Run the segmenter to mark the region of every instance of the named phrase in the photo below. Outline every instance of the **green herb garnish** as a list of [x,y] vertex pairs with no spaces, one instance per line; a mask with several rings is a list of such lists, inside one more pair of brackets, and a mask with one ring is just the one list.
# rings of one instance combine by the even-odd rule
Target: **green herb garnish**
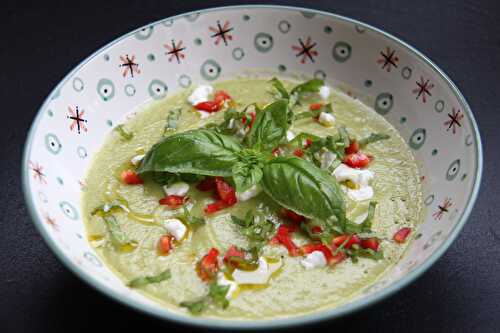
[[361,148],[364,147],[369,144],[372,143],[383,140],[386,140],[390,138],[390,135],[382,133],[371,133],[369,136],[358,141],[358,143]]
[[171,278],[171,273],[169,269],[166,270],[156,275],[151,276],[139,277],[132,280],[128,283],[128,286],[132,288],[139,288],[149,284],[162,282]]
[[114,128],[114,131],[118,133],[122,139],[122,140],[126,141],[130,141],[134,136],[135,135],[131,132],[126,131],[123,124],[120,124]]
[[174,109],[169,111],[164,129],[164,135],[171,131],[172,131],[176,130],[178,125],[178,121],[180,117],[182,112],[182,108],[176,108]]
[[105,222],[110,235],[110,238],[112,243],[115,247],[120,248],[125,245],[129,243],[129,240],[126,234],[124,233],[115,217],[112,215],[104,215],[103,218]]
[[250,244],[250,247],[258,251],[265,245],[270,238],[274,230],[274,224],[266,219],[262,218],[260,222],[256,219],[254,211],[249,210],[243,219],[238,217],[234,215],[231,215],[232,222],[240,226],[242,234],[246,236]]
[[190,313],[194,315],[198,315],[202,313],[210,304],[212,304],[225,310],[229,305],[229,301],[225,298],[229,290],[229,286],[224,286],[213,283],[209,285],[209,289],[208,294],[200,298],[190,301],[184,301],[179,304],[181,307],[185,307]]
[[183,208],[184,217],[188,225],[193,226],[200,226],[205,224],[206,222],[204,218],[193,216],[188,209],[187,209],[185,205]]

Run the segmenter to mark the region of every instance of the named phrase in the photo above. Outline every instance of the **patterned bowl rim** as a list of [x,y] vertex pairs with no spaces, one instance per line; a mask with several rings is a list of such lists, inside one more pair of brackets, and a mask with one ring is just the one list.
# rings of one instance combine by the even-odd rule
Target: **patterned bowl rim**
[[[477,198],[482,176],[483,164],[483,152],[479,130],[472,112],[466,100],[457,87],[445,73],[427,57],[410,45],[398,38],[382,30],[360,21],[343,16],[320,10],[301,7],[273,5],[238,5],[208,8],[184,13],[159,20],[134,30],[116,39],[102,47],[86,58],[61,80],[48,96],[40,107],[28,133],[24,149],[21,172],[23,192],[30,216],[42,237],[63,264],[88,284],[116,301],[132,308],[160,319],[168,319],[178,323],[210,328],[229,329],[275,328],[314,323],[347,315],[372,305],[392,295],[415,280],[431,267],[444,253],[456,238],[466,222]],[[139,304],[118,294],[93,278],[92,275],[71,261],[50,236],[36,213],[33,197],[29,187],[28,161],[32,147],[32,140],[44,110],[47,106],[53,93],[63,86],[74,74],[103,51],[146,27],[157,24],[168,19],[175,19],[192,14],[236,9],[278,9],[292,11],[304,11],[318,14],[358,25],[376,32],[401,45],[426,64],[438,75],[442,78],[457,97],[469,119],[474,132],[477,154],[477,170],[475,175],[473,188],[470,194],[465,208],[457,223],[444,243],[432,253],[422,265],[409,273],[398,281],[366,297],[344,305],[314,313],[289,318],[269,319],[259,321],[229,320],[187,316],[149,305]]]

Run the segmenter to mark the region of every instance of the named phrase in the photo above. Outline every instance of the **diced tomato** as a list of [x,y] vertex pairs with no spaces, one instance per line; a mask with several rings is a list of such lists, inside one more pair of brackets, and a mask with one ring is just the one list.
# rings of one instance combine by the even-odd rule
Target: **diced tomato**
[[173,247],[172,244],[173,237],[171,235],[167,234],[160,237],[158,243],[158,252],[163,255],[167,255]]
[[353,168],[362,168],[367,167],[371,160],[370,157],[363,153],[359,152],[355,153],[346,155],[343,161],[344,163]]
[[235,257],[244,259],[245,257],[245,252],[239,249],[235,245],[231,245],[228,249],[224,257],[223,261],[226,263],[232,263],[231,260],[231,259]]
[[215,279],[216,274],[219,269],[218,260],[219,251],[215,248],[211,248],[207,254],[197,263],[196,270],[198,275],[202,281],[207,282]]
[[277,147],[272,150],[272,155],[276,157],[280,156],[282,153],[282,149],[279,147]]
[[[249,115],[250,115],[250,123],[248,125],[249,128],[252,128],[256,118],[256,114],[255,112],[251,112]],[[245,115],[242,119],[242,123],[245,124],[248,122],[248,115]]]
[[222,90],[219,90],[215,92],[214,97],[214,102],[218,103],[219,105],[223,104],[226,100],[230,100],[232,99],[230,95],[226,92]]
[[205,192],[213,190],[216,188],[215,179],[214,177],[207,177],[204,179],[196,185],[196,188],[200,191]]
[[411,228],[405,227],[399,230],[394,234],[393,239],[395,241],[398,243],[404,243],[406,240],[411,231]]
[[234,188],[226,182],[220,177],[215,177],[215,181],[217,192],[221,200],[225,202],[228,206],[230,206],[234,205],[237,201],[236,192]]
[[301,251],[299,247],[293,242],[290,236],[291,232],[289,227],[283,224],[279,226],[277,233],[274,237],[276,241],[271,240],[272,244],[274,241],[274,243],[278,242],[286,247],[290,256],[296,256],[301,255]]
[[216,202],[209,204],[205,207],[204,212],[207,214],[212,214],[228,207],[227,203],[222,200],[217,200]]
[[322,103],[314,103],[309,106],[311,107],[309,107],[311,111],[315,111],[320,109],[323,105]]
[[143,184],[143,180],[139,177],[135,171],[131,170],[124,170],[121,174],[121,178],[122,182],[126,184],[131,185]]
[[347,256],[344,251],[340,250],[337,254],[333,255],[336,249],[335,247],[332,247],[332,258],[329,263],[331,265],[337,264],[343,261],[347,258]]
[[311,230],[313,234],[321,233],[322,232],[322,228],[319,226],[314,226]]
[[304,152],[302,149],[298,148],[294,150],[293,154],[296,156],[301,158],[302,156],[303,158]]
[[357,244],[359,245],[361,243],[361,239],[355,234],[351,235],[344,234],[333,238],[332,242],[332,246],[339,247],[345,242],[344,248],[348,249],[352,247],[352,245]]
[[291,210],[284,208],[283,208],[281,212],[282,217],[292,222],[299,224],[305,221],[305,217],[299,214],[298,214]]
[[162,205],[166,205],[170,207],[171,208],[176,208],[183,205],[185,202],[187,198],[188,197],[183,196],[173,195],[167,195],[167,196],[159,200],[159,204]]
[[378,251],[378,250],[380,243],[379,239],[372,237],[373,238],[369,238],[361,240],[361,247],[367,249],[371,249],[374,251]]
[[304,146],[303,148],[305,149],[309,148],[312,144],[313,142],[311,138],[307,138],[305,141]]
[[214,101],[204,101],[206,102],[201,102],[195,105],[195,107],[198,111],[199,110],[212,113],[212,112],[216,112],[220,110],[221,106],[221,104]]
[[332,262],[333,256],[330,248],[325,245],[321,243],[313,243],[311,244],[303,245],[302,250],[304,254],[308,254],[313,252],[315,251],[319,251],[323,253],[328,263]]
[[348,154],[354,154],[358,152],[360,147],[359,146],[358,142],[356,140],[352,140],[351,139],[350,144],[346,149],[345,147],[345,153]]

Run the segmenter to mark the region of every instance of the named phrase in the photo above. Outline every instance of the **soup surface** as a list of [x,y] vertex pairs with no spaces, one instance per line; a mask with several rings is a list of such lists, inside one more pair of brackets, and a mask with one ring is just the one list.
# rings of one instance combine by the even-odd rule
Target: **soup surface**
[[[193,175],[177,176],[159,172],[140,172],[153,157],[147,156],[141,163],[141,157],[163,138],[188,131],[223,123],[237,142],[249,134],[251,126],[260,126],[254,114],[268,111],[266,106],[278,99],[277,93],[268,79],[239,79],[215,83],[210,94],[200,98],[218,103],[193,107],[193,88],[147,106],[110,134],[88,170],[83,205],[88,239],[104,261],[123,281],[171,310],[205,316],[233,319],[261,319],[305,314],[345,303],[382,276],[403,254],[423,213],[422,197],[417,166],[406,143],[386,120],[368,107],[333,88],[316,92],[294,95],[300,102],[290,101],[288,107],[297,116],[277,149],[267,150],[263,163],[280,154],[303,160],[331,175],[343,201],[343,209],[351,225],[359,226],[366,220],[369,208],[375,208],[370,230],[350,230],[335,227],[326,235],[324,221],[312,228],[317,218],[306,215],[307,219],[293,213],[306,212],[309,207],[297,210],[273,196],[272,182],[264,169],[263,182],[267,182],[270,189],[258,192],[263,186],[252,187],[243,197],[239,191],[236,204],[224,202],[225,192],[220,193],[220,186],[228,186],[230,192],[236,186],[231,177],[219,178],[216,186],[212,177],[205,178],[206,191],[199,191],[203,176]],[[361,146],[360,151],[368,158],[367,165],[352,169],[372,172],[372,176],[350,176],[352,161],[346,160],[354,138],[360,143],[372,133],[382,133],[391,137]],[[314,154],[307,154],[316,141],[329,136],[338,136],[344,125],[350,138],[349,146],[341,147],[343,157],[327,155],[328,149],[323,147]],[[302,82],[282,81],[287,91]],[[231,121],[227,115],[229,109],[238,110],[237,117]],[[216,91],[223,91],[230,95],[217,101]],[[196,109],[221,108],[217,112],[203,113]],[[224,263],[223,258],[229,248],[236,249]],[[347,176],[338,175],[339,165],[347,170]],[[123,172],[128,170],[138,179],[124,177]],[[220,253],[215,260],[213,252],[206,257],[212,247]],[[180,221],[186,230],[181,229],[171,221]],[[192,147],[184,145],[185,154],[189,155]],[[301,175],[294,180],[308,182]],[[294,141],[292,136],[307,133]],[[294,192],[293,196],[310,195]],[[162,163],[151,162],[156,168]],[[317,244],[326,244],[326,250]],[[283,205],[292,210],[283,210]]]

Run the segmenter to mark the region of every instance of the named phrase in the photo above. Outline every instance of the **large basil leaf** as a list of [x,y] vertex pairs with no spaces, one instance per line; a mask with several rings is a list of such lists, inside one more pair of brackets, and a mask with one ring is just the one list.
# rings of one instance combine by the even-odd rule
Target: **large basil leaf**
[[309,218],[316,218],[331,221],[336,224],[343,226],[345,222],[345,204],[343,198],[342,192],[335,178],[326,172],[314,166],[311,162],[295,157],[278,157],[268,162],[263,169],[264,173],[261,184],[267,194],[281,205],[298,213]]
[[230,137],[208,129],[197,129],[175,134],[164,138],[152,147],[147,154],[138,170],[138,173],[153,172],[187,173],[214,176],[230,176],[232,167],[238,159],[237,153],[241,150],[240,144]]
[[315,93],[319,91],[322,86],[324,86],[324,81],[320,79],[312,79],[296,86],[291,90],[290,95],[298,94],[299,95],[306,93]]
[[246,142],[248,146],[257,148],[258,149],[271,149],[278,145],[282,138],[286,136],[286,132],[288,128],[288,101],[284,99],[280,99],[266,106],[262,111],[258,111],[256,117],[255,121],[251,130],[246,137]]

